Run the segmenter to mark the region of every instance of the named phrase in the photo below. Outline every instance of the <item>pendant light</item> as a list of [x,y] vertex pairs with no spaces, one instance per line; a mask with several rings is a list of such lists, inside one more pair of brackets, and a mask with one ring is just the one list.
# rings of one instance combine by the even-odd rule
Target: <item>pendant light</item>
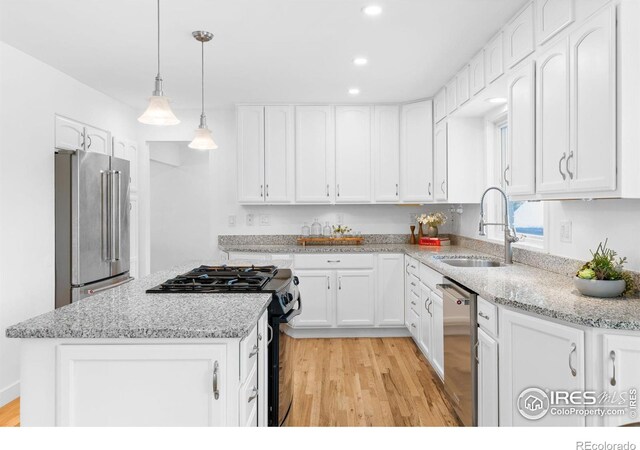
[[160,0],[157,0],[157,27],[158,35],[157,39],[158,59],[157,63],[158,67],[158,71],[155,80],[155,88],[149,101],[149,105],[145,112],[138,118],[138,121],[145,124],[162,126],[179,124],[180,122],[174,114],[171,109],[168,98],[164,96],[163,89],[163,81],[160,74]]
[[213,37],[212,33],[205,31],[194,31],[192,34],[195,39],[201,43],[202,81],[201,79],[202,99],[202,108],[199,127],[195,131],[195,136],[192,142],[187,146],[193,149],[204,150],[214,150],[218,148],[212,137],[211,131],[207,128],[205,109],[205,97],[204,86],[205,82],[204,47],[204,43],[210,41]]

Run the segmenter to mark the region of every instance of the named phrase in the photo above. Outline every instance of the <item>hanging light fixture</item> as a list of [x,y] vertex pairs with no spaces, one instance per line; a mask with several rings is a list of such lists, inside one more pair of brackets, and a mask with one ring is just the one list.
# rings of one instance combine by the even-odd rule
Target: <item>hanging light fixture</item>
[[157,28],[158,32],[157,43],[158,55],[157,59],[158,71],[155,80],[155,88],[149,101],[149,105],[145,112],[138,118],[138,121],[145,124],[162,126],[169,125],[174,125],[181,122],[173,113],[169,104],[169,99],[163,95],[163,81],[160,74],[160,0],[157,0]]
[[188,146],[193,149],[204,150],[214,150],[218,148],[212,137],[211,131],[207,128],[205,109],[204,77],[205,72],[204,59],[204,43],[210,41],[213,37],[212,33],[205,31],[194,31],[192,34],[195,39],[201,43],[202,75],[202,83],[201,87],[202,91],[202,109],[199,126],[195,131],[196,134],[193,140]]

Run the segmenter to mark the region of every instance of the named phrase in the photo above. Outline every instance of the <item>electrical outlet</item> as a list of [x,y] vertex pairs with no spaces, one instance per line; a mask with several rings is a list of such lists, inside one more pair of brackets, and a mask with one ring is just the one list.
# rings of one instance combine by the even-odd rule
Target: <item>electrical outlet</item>
[[261,214],[259,217],[261,227],[262,226],[268,226],[271,224],[270,215],[266,214]]
[[572,243],[572,222],[570,221],[561,221],[560,224],[560,241],[564,243]]
[[255,222],[255,218],[254,214],[247,214],[246,217],[246,225],[249,226],[254,226]]
[[235,227],[236,225],[236,216],[234,215],[229,215],[228,218],[228,225],[231,227]]
[[336,215],[336,224],[338,225],[342,225],[344,222],[344,215],[341,213],[340,213]]

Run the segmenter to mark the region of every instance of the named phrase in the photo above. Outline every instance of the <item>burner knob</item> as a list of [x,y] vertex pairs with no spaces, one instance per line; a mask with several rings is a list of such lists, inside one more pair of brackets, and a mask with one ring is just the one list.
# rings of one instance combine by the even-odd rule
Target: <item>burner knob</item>
[[299,280],[297,276],[294,276],[293,279],[293,284],[297,286],[298,284],[299,286]]
[[287,293],[287,303],[291,303],[289,302],[293,301],[293,294],[291,293]]

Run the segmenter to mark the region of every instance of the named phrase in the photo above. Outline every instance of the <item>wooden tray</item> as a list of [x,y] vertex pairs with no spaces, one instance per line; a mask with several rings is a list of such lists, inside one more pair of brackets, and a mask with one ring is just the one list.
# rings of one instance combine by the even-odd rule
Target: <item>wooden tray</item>
[[364,243],[364,237],[299,237],[297,240],[298,245],[306,246],[307,245],[360,245]]

